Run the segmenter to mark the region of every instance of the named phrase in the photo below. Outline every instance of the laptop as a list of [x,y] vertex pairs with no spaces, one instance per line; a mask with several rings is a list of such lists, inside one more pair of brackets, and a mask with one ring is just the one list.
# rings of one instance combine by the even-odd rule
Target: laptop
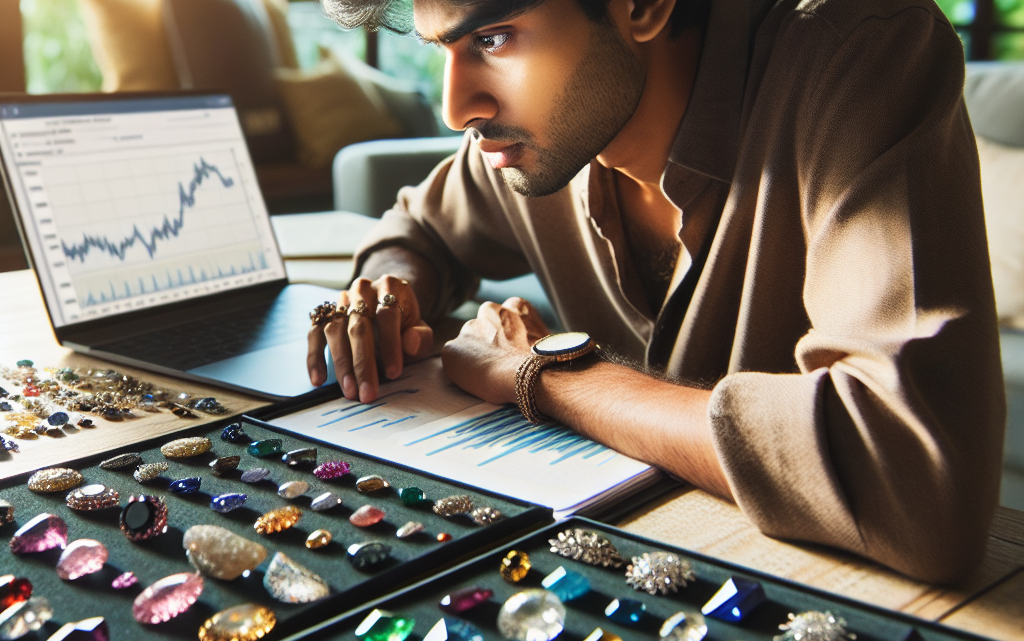
[[141,94],[25,96],[0,94],[0,172],[58,342],[78,352],[149,370],[279,400],[313,392],[306,370],[308,313],[315,305],[337,297],[337,291],[311,285],[289,284],[236,112],[229,95],[179,94],[169,95]]

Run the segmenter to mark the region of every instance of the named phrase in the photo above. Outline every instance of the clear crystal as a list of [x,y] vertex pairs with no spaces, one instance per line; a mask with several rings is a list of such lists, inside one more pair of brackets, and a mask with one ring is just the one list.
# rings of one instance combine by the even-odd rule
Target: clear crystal
[[41,628],[53,615],[53,608],[45,597],[37,596],[13,605],[0,613],[0,640],[10,640],[17,639]]
[[250,541],[222,527],[210,525],[197,525],[189,528],[183,538],[183,543],[189,562],[198,570],[204,574],[222,580],[233,580],[247,572],[256,568],[265,558],[267,554],[266,548],[258,543]]
[[286,603],[306,603],[320,599],[330,594],[330,589],[326,581],[308,569],[296,563],[282,553],[277,552],[265,572],[263,584],[272,597]]
[[505,638],[520,641],[550,641],[558,636],[564,628],[566,611],[558,597],[548,590],[530,589],[518,593],[509,598],[500,609],[497,620],[497,627]]
[[695,612],[678,612],[664,621],[659,633],[659,638],[671,641],[703,641],[707,634],[708,629],[703,615]]

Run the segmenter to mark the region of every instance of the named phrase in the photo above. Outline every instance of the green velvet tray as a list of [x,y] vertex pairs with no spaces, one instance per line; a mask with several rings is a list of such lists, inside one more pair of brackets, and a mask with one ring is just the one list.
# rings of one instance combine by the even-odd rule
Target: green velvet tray
[[[108,547],[110,556],[102,571],[69,582],[59,579],[54,569],[61,550],[14,556],[7,545],[0,545],[0,572],[30,579],[36,595],[46,596],[55,607],[55,616],[34,638],[45,639],[63,623],[100,615],[107,617],[112,639],[146,638],[194,638],[204,619],[225,608],[248,602],[265,604],[277,613],[278,623],[270,638],[279,638],[419,580],[552,521],[550,510],[489,494],[337,448],[311,442],[250,418],[241,420],[244,430],[253,439],[282,438],[285,451],[316,445],[319,462],[343,459],[351,464],[351,474],[334,481],[321,481],[308,470],[292,470],[277,457],[259,459],[246,453],[246,445],[228,443],[218,438],[225,423],[204,426],[81,460],[67,466],[81,471],[87,483],[102,483],[119,491],[122,507],[131,494],[155,494],[164,498],[169,508],[169,532],[148,541],[132,543],[118,530],[119,508],[84,513],[71,510],[64,504],[66,493],[38,494],[26,489],[27,474],[0,485],[0,497],[15,505],[15,523],[0,527],[0,540],[8,541],[20,526],[42,511],[58,515],[68,523],[69,539],[92,538]],[[193,571],[181,543],[186,529],[195,524],[219,525],[268,548],[267,560],[249,576],[226,582],[204,576],[204,590],[198,602],[183,615],[159,625],[139,625],[130,614],[133,600],[145,587],[170,574]],[[311,604],[288,604],[275,601],[262,586],[263,572],[276,550],[320,575],[333,588],[331,596]],[[488,526],[478,526],[465,516],[446,519],[433,513],[429,506],[405,507],[395,488],[420,487],[431,500],[455,494],[470,494],[478,505],[489,505],[502,511],[506,518]],[[139,452],[147,463],[165,461],[171,466],[158,480],[144,485],[135,481],[130,470],[107,471],[97,466],[102,460],[124,452]],[[346,559],[346,546],[363,541],[384,541],[393,547],[390,559],[373,570],[359,571]],[[252,525],[263,512],[290,504],[303,510],[303,519],[293,528],[274,535],[258,535]],[[159,451],[160,444],[187,436],[207,436],[215,443],[211,452],[189,459],[167,460]],[[368,503],[387,511],[386,520],[369,528],[357,528],[347,520],[354,510]],[[245,505],[223,515],[209,509],[210,497],[231,491],[249,495]],[[207,464],[215,457],[239,454],[243,458],[238,470],[220,478],[213,475]],[[356,478],[375,473],[390,481],[392,488],[364,495],[355,489]],[[166,489],[171,480],[202,476],[202,487],[197,495],[176,495]],[[291,480],[307,480],[312,488],[298,499],[286,500],[276,494],[278,484]],[[312,498],[328,490],[340,496],[345,503],[326,512],[308,510]],[[307,535],[318,528],[328,528],[334,539],[326,548],[311,550],[304,546]],[[271,477],[255,485],[240,482],[241,471],[257,467],[270,468]],[[400,540],[394,532],[410,519],[424,523],[426,532]],[[111,580],[128,569],[138,576],[139,582],[127,590],[112,589]],[[435,538],[440,531],[453,535],[445,544]]]
[[[313,639],[353,640],[355,629],[375,607],[416,621],[410,641],[420,641],[441,618],[469,620],[481,631],[485,640],[502,639],[495,622],[502,603],[523,588],[540,588],[542,579],[560,566],[588,577],[592,591],[564,604],[567,612],[564,630],[557,641],[583,641],[598,627],[627,641],[659,639],[659,629],[665,619],[680,611],[698,612],[728,578],[735,576],[762,583],[767,599],[741,623],[729,623],[707,617],[707,641],[770,641],[781,632],[777,626],[787,621],[787,614],[812,610],[829,611],[847,620],[847,629],[857,635],[857,641],[949,641],[982,638],[916,618],[844,598],[684,550],[667,546],[588,519],[574,518],[553,525],[496,549],[445,573],[350,612],[344,613],[284,641],[309,641]],[[613,543],[628,565],[631,557],[658,550],[676,553],[689,560],[698,579],[675,593],[654,596],[632,589],[625,581],[626,565],[619,569],[595,567],[568,559],[550,551],[548,540],[573,527],[596,531]],[[438,600],[453,590],[473,586],[492,589],[495,594],[488,601],[458,616],[446,614],[438,608]],[[616,624],[604,616],[604,608],[614,599],[636,599],[646,605],[646,612],[635,626]],[[501,578],[498,569],[501,560],[510,549],[527,552],[533,566],[523,580],[514,585]]]

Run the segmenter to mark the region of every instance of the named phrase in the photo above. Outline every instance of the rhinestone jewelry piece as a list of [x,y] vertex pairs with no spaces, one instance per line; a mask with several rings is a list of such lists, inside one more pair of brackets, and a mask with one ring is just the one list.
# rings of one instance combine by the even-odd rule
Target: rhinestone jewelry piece
[[505,517],[500,510],[487,506],[473,509],[470,515],[470,517],[476,525],[489,525]]
[[188,437],[174,440],[161,446],[160,450],[165,457],[174,459],[189,458],[203,454],[212,449],[212,443],[208,437]]
[[679,612],[666,619],[660,629],[659,638],[671,641],[703,641],[707,635],[708,628],[704,618],[700,613],[692,612]]
[[350,545],[347,549],[347,555],[349,560],[353,566],[360,570],[372,567],[384,561],[389,557],[391,550],[391,546],[387,544],[373,541],[375,542],[363,542]]
[[45,597],[37,596],[13,605],[0,613],[0,639],[17,639],[41,628],[53,615],[53,608]]
[[624,564],[624,560],[611,542],[592,531],[577,528],[561,532],[557,535],[557,539],[550,539],[550,551],[567,558],[597,566],[618,568]]
[[145,464],[141,465],[134,471],[133,476],[138,483],[144,483],[152,481],[159,477],[162,473],[169,470],[169,465],[165,462],[159,462],[157,463]]
[[433,507],[433,511],[437,514],[444,517],[451,517],[471,512],[473,509],[473,501],[471,497],[467,495],[456,495],[443,498],[436,501]]
[[134,585],[138,582],[138,579],[131,570],[123,573],[114,579],[111,584],[111,587],[118,590],[125,589]]
[[727,580],[712,597],[701,609],[702,615],[729,622],[740,622],[762,603],[768,599],[760,583],[734,576]]
[[13,575],[0,576],[0,612],[15,604],[29,599],[32,595],[33,587],[30,581],[25,578],[17,578]]
[[385,489],[390,487],[390,483],[382,477],[378,475],[370,475],[359,478],[356,482],[356,489],[363,493],[370,493]]
[[312,467],[316,467],[317,455],[317,448],[303,448],[290,451],[281,456],[281,460],[289,466],[293,468]]
[[252,484],[260,482],[266,479],[270,474],[270,470],[266,468],[253,468],[242,473],[240,480],[245,483]]
[[542,587],[555,593],[563,603],[579,598],[588,593],[591,588],[590,580],[583,575],[566,569],[560,565],[556,570],[545,577],[541,583]]
[[60,556],[56,566],[56,573],[62,580],[73,580],[100,570],[108,558],[109,553],[106,547],[98,541],[90,539],[79,539],[70,543],[64,550]]
[[445,595],[438,603],[438,607],[445,612],[454,615],[460,615],[467,611],[472,609],[487,601],[494,593],[492,590],[475,586],[471,586],[457,590]]
[[264,546],[240,536],[225,528],[212,525],[194,525],[186,531],[183,538],[183,545],[189,562],[202,574],[221,580],[233,580],[254,569],[266,559],[267,551]]
[[670,591],[677,592],[679,587],[686,587],[688,583],[694,581],[696,577],[689,562],[675,554],[663,552],[643,553],[641,557],[632,556],[632,563],[627,568],[625,576],[626,583],[635,590],[644,591],[651,595],[666,594]]
[[404,617],[379,609],[374,609],[357,627],[353,634],[361,641],[405,641],[411,634],[415,625],[415,619]]
[[67,491],[81,484],[85,478],[78,471],[68,468],[49,468],[35,472],[29,479],[27,485],[30,490],[37,492],[46,493]]
[[228,513],[242,506],[247,501],[247,495],[240,493],[227,493],[211,498],[210,505],[211,509],[219,513]]
[[248,454],[257,457],[265,457],[280,454],[283,446],[283,441],[280,439],[263,439],[265,440],[253,441],[247,447]]
[[99,465],[100,468],[107,470],[114,470],[137,466],[143,464],[143,459],[139,453],[132,452],[122,454],[103,461]]
[[119,495],[117,491],[100,484],[91,484],[71,491],[66,498],[66,505],[70,508],[77,511],[92,511],[119,506]]
[[300,496],[309,490],[310,487],[308,483],[304,481],[289,481],[281,485],[280,485],[277,492],[280,497],[287,499],[294,499]]
[[328,545],[333,538],[329,530],[323,529],[317,529],[308,536],[305,542],[305,546],[309,549],[319,549]]
[[524,552],[516,550],[511,550],[502,558],[499,568],[499,572],[503,579],[510,583],[517,583],[526,577],[532,565],[529,556]]
[[222,476],[237,469],[242,457],[236,455],[234,456],[226,456],[217,458],[210,462],[209,465],[212,473],[216,476]]
[[342,504],[343,500],[336,495],[330,492],[326,492],[313,499],[310,505],[310,509],[317,512],[323,512]]
[[397,530],[396,533],[397,538],[403,539],[408,538],[424,531],[425,527],[422,523],[414,521],[409,521]]
[[198,634],[199,641],[255,641],[269,634],[276,624],[276,616],[274,612],[264,606],[251,603],[247,603],[222,610],[215,614],[204,622],[200,628]]
[[11,552],[15,554],[36,553],[55,548],[66,548],[68,537],[68,527],[64,520],[58,516],[47,513],[41,513],[30,520],[19,528],[10,540],[9,545]]
[[302,513],[300,509],[294,506],[290,505],[264,513],[254,524],[254,528],[257,533],[264,534],[276,533],[290,528],[297,524],[302,517]]
[[220,437],[223,441],[236,444],[247,443],[252,439],[244,432],[242,427],[239,423],[233,423],[225,427],[222,431]]
[[147,587],[134,601],[132,611],[135,620],[144,624],[156,624],[165,622],[187,611],[198,599],[203,590],[204,583],[200,573],[180,573],[168,576]]
[[48,637],[47,641],[108,641],[110,637],[109,628],[104,617],[98,616],[79,621],[67,623],[59,628],[52,636]]
[[646,609],[646,605],[640,601],[632,599],[615,599],[607,605],[604,611],[606,617],[610,620],[623,625],[634,625],[640,621]]
[[321,464],[315,468],[313,472],[316,477],[322,480],[333,480],[349,474],[351,468],[349,463],[338,460],[336,461],[328,461]]
[[120,516],[119,527],[128,539],[134,542],[151,539],[166,532],[168,527],[167,517],[168,513],[166,504],[162,498],[150,495],[129,496],[127,505],[123,508]]
[[168,489],[171,492],[177,494],[194,494],[200,490],[202,479],[201,477],[190,477],[173,481],[169,484]]
[[530,589],[515,594],[502,605],[497,618],[497,626],[499,631],[505,638],[520,641],[550,641],[558,637],[564,628],[566,609],[553,593],[542,589]]
[[14,506],[5,500],[0,499],[0,527],[13,522],[14,520]]
[[306,603],[318,600],[327,596],[330,592],[329,586],[321,577],[304,567],[296,563],[282,553],[277,552],[271,561],[264,575],[263,583],[268,592],[273,598],[286,603]]
[[349,521],[357,527],[363,528],[372,526],[382,521],[386,515],[385,511],[370,505],[364,505],[357,510],[349,517]]
[[847,631],[845,618],[838,617],[827,611],[807,611],[795,615],[791,613],[788,614],[788,621],[778,627],[784,634],[775,636],[773,641],[852,641],[856,640],[856,635]]

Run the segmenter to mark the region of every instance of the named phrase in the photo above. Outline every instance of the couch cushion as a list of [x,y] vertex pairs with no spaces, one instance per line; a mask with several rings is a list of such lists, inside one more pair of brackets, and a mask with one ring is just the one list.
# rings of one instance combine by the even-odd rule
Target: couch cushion
[[1024,62],[973,62],[967,64],[967,73],[964,92],[972,125],[976,134],[1005,145],[1024,148]]
[[1024,327],[1024,149],[1008,147],[979,136],[977,140],[978,144],[986,224],[998,316],[1002,324]]
[[278,57],[278,66],[293,69],[299,68],[298,58],[289,24],[287,18],[288,0],[263,0],[263,4],[266,10],[274,35]]
[[103,91],[166,91],[181,88],[163,25],[162,0],[81,0],[80,5],[92,51],[103,77]]

